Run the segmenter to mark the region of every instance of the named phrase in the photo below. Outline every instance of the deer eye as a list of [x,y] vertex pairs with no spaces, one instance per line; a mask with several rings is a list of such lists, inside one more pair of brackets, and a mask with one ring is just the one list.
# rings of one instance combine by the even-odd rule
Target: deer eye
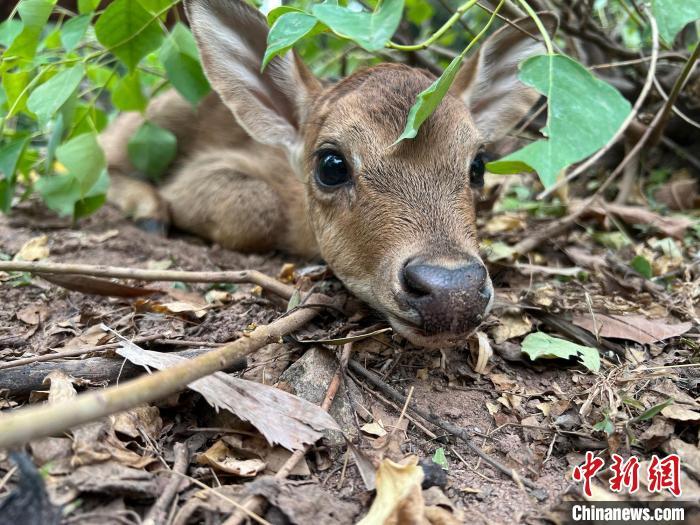
[[316,178],[320,186],[328,188],[336,187],[345,184],[350,181],[350,170],[345,160],[341,154],[333,151],[320,152],[318,164],[316,172]]
[[470,167],[470,186],[477,188],[482,188],[484,184],[484,179],[485,165],[483,155],[482,153],[477,153],[477,154],[472,161]]

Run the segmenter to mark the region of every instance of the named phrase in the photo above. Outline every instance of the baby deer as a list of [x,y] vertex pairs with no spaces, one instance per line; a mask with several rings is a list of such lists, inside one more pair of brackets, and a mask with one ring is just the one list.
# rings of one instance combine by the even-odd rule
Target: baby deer
[[[124,114],[102,135],[113,183],[109,199],[137,219],[169,222],[234,250],[259,251],[278,249],[308,257],[321,255],[349,290],[387,317],[393,328],[416,345],[433,346],[457,343],[480,324],[493,302],[493,286],[479,254],[474,201],[483,182],[482,144],[500,138],[526,115],[539,96],[517,80],[517,65],[526,57],[543,52],[545,47],[526,33],[538,34],[534,23],[526,18],[515,23],[526,32],[507,26],[494,33],[460,69],[450,92],[414,138],[392,146],[404,127],[408,112],[418,94],[434,81],[433,74],[400,64],[384,64],[360,71],[331,86],[319,81],[293,52],[275,59],[260,73],[268,29],[264,17],[242,0],[184,0],[188,17],[202,56],[203,66],[215,91],[195,109],[173,91],[154,99],[145,117],[178,136],[178,160],[160,189],[127,176],[135,170],[128,161],[127,141],[144,120],[140,115]],[[544,15],[546,25],[555,26],[555,18]]]

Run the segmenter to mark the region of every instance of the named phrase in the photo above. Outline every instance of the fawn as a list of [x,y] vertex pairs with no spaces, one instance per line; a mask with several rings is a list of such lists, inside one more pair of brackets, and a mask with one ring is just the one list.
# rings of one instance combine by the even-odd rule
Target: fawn
[[[362,70],[332,85],[318,80],[293,52],[276,58],[261,72],[268,28],[261,13],[241,0],[184,0],[187,13],[213,92],[195,108],[172,90],[151,101],[146,118],[178,136],[178,157],[166,180],[159,188],[128,176],[134,171],[128,160],[127,141],[145,118],[135,114],[123,114],[102,135],[112,181],[108,199],[136,219],[170,223],[234,250],[261,251],[277,249],[307,257],[322,256],[334,272],[353,293],[385,316],[395,331],[417,345],[430,347],[459,343],[480,324],[493,303],[493,288],[486,268],[480,257],[474,203],[484,179],[483,143],[500,139],[523,118],[540,96],[517,79],[518,63],[545,50],[531,35],[538,32],[530,18],[515,22],[522,30],[507,25],[494,33],[462,66],[448,95],[421,128],[416,138],[392,145],[402,130],[417,95],[434,81],[432,73],[399,64],[384,64]],[[542,16],[548,28],[557,24],[554,16]]]

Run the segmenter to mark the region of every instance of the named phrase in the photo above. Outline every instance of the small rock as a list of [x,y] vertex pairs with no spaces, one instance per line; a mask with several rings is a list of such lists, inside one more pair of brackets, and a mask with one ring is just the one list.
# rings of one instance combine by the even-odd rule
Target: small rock
[[[320,405],[325,397],[329,385],[338,367],[338,361],[332,353],[319,347],[312,347],[282,374],[280,381],[286,384],[292,393],[312,403]],[[353,408],[350,403],[345,388],[346,383],[342,383],[331,406],[330,414],[336,421],[348,438],[355,439],[359,432],[355,423]],[[325,437],[331,446],[341,446],[346,444],[342,434],[336,431],[324,431]],[[360,401],[362,394],[354,383],[348,382],[350,398]]]
[[430,459],[422,459],[419,463],[424,473],[424,478],[422,484],[422,489],[426,490],[432,487],[439,487],[444,488],[447,483],[447,472],[439,465]]

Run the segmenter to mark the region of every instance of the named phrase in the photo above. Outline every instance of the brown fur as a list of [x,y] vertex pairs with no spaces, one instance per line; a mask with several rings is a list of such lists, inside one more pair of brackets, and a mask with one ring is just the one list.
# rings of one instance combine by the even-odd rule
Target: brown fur
[[[484,140],[498,137],[500,114],[488,114],[488,105],[510,96],[506,110],[509,127],[524,114],[538,96],[514,80],[517,60],[495,75],[491,91],[481,100],[467,100],[462,93],[483,90],[478,75],[491,58],[489,43],[464,68],[455,87],[423,125],[416,139],[392,145],[403,129],[410,107],[435,78],[430,73],[398,64],[384,64],[356,73],[334,85],[324,87],[293,55],[275,59],[261,76],[258,68],[265,46],[266,25],[259,13],[239,0],[188,0],[186,7],[208,76],[216,91],[194,109],[173,91],[159,96],[149,107],[147,119],[176,133],[180,153],[161,189],[127,177],[134,171],[125,152],[128,139],[144,118],[133,115],[122,115],[102,137],[114,182],[108,198],[136,218],[170,219],[175,225],[233,249],[247,251],[278,249],[306,256],[322,255],[340,278],[357,295],[385,314],[397,329],[419,344],[434,344],[414,329],[421,320],[397,298],[401,293],[400,271],[407,260],[418,255],[445,268],[457,267],[468,260],[479,260],[473,190],[470,186],[470,163]],[[354,174],[352,186],[334,191],[323,190],[314,182],[317,150],[330,146],[342,153]],[[523,38],[506,33],[510,47]],[[486,137],[474,121],[486,122]],[[479,104],[481,112],[473,115],[469,107]],[[447,340],[464,334],[443,334]]]

